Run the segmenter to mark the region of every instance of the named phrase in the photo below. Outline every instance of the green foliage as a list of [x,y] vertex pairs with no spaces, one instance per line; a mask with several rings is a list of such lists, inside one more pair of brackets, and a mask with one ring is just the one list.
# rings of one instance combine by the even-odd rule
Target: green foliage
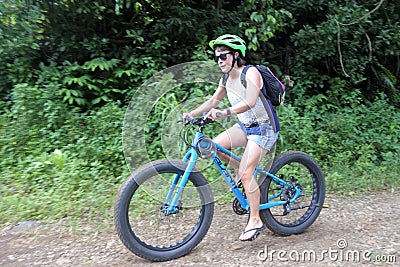
[[290,20],[292,18],[292,14],[284,9],[279,10],[273,9],[273,1],[269,0],[264,0],[262,1],[248,1],[248,3],[244,5],[244,10],[250,14],[249,19],[240,22],[239,26],[246,29],[245,34],[249,41],[247,45],[248,50],[256,51],[262,47],[261,43],[265,43],[274,36],[274,33],[283,29],[287,25],[286,21]]
[[[363,97],[371,101],[382,92],[388,95],[396,106],[399,106],[399,87],[396,81],[399,74],[399,61],[395,59],[400,53],[399,43],[396,41],[400,32],[399,15],[399,5],[394,3],[387,3],[381,0],[377,6],[375,1],[358,1],[354,0],[349,2],[333,1],[325,4],[315,5],[304,12],[298,13],[297,10],[304,10],[303,1],[292,3],[287,10],[302,17],[293,17],[305,25],[294,31],[291,37],[296,53],[293,60],[293,75],[297,77],[297,81],[302,82],[306,80],[316,82],[308,84],[302,89],[313,95],[316,91],[323,92],[329,85],[329,78],[341,77],[351,82],[353,86],[363,88]],[[318,8],[318,15],[310,13],[317,11]],[[305,17],[310,19],[304,23]],[[317,21],[314,16],[318,16]]]
[[60,95],[53,95],[51,88],[30,87],[26,84],[21,84],[13,90],[13,107],[1,115],[2,129],[2,136],[0,140],[1,154],[5,156],[0,163],[3,177],[0,187],[1,197],[1,204],[0,221],[8,220],[17,221],[23,219],[60,218],[68,216],[73,218],[84,214],[88,217],[97,216],[104,216],[110,212],[109,208],[112,204],[114,192],[121,182],[119,178],[124,171],[124,160],[121,149],[121,139],[122,119],[124,115],[124,109],[113,103],[83,113],[78,109],[73,109],[63,102]]
[[313,155],[322,166],[327,176],[327,185],[329,190],[352,192],[360,192],[375,189],[390,189],[394,190],[400,185],[398,158],[400,151],[399,139],[400,133],[400,112],[390,105],[386,96],[382,94],[372,102],[363,102],[360,90],[350,87],[348,83],[339,79],[333,79],[331,85],[333,89],[325,95],[320,94],[310,98],[297,99],[301,104],[293,105],[289,103],[279,109],[279,114],[283,125],[280,138],[279,151],[298,149]]
[[34,61],[39,57],[40,45],[44,38],[44,31],[43,26],[46,22],[46,18],[42,11],[38,6],[19,0],[5,0],[0,2],[0,55],[0,98],[8,99],[12,87],[12,83],[19,82],[26,82],[32,78],[31,68]]
[[122,93],[122,90],[114,87],[113,85],[117,83],[116,77],[109,77],[111,70],[116,69],[121,60],[117,59],[113,59],[107,60],[103,58],[96,58],[85,62],[82,66],[76,65],[68,66],[64,71],[68,73],[62,81],[64,85],[69,87],[61,90],[61,93],[64,95],[63,100],[68,102],[70,104],[76,103],[77,105],[84,106],[90,104],[97,104],[102,101],[107,102],[111,101],[113,96],[116,97],[117,95]]

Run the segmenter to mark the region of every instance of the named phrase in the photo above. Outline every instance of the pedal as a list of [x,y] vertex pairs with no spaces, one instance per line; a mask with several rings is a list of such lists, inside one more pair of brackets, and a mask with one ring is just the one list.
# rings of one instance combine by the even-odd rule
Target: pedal
[[290,213],[292,210],[289,204],[285,204],[283,207],[284,211],[283,214],[284,216]]

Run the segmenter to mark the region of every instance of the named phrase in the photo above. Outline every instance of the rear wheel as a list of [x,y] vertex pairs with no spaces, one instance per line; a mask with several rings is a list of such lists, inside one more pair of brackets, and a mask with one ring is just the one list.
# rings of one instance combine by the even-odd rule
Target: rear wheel
[[182,176],[188,164],[178,161],[160,160],[147,164],[128,177],[120,190],[116,200],[114,217],[116,229],[123,244],[133,253],[143,258],[153,261],[165,261],[177,258],[187,254],[204,238],[211,224],[214,208],[211,190],[203,175],[195,170],[190,174],[188,182],[182,194],[174,213],[170,214],[166,212],[168,206],[164,202],[175,175]]
[[[261,212],[261,218],[272,232],[282,235],[288,235],[301,233],[311,226],[318,217],[323,206],[325,195],[325,183],[324,176],[320,167],[314,159],[305,153],[296,151],[289,151],[276,156],[269,172],[283,179],[288,182],[301,188],[301,195],[297,198],[295,202],[285,205],[275,206]],[[277,201],[285,201],[293,197],[295,193],[293,189],[289,188],[283,188],[282,186],[275,184],[271,177],[267,177],[261,185],[261,203]],[[278,196],[275,198],[271,197]]]

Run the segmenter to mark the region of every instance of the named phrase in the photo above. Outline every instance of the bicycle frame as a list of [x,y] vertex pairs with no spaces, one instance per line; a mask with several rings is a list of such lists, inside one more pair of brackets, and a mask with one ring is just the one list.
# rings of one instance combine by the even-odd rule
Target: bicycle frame
[[[195,146],[198,141],[203,135],[202,131],[200,129],[195,135],[192,141],[191,147],[182,160],[189,163],[183,175],[176,175],[172,183],[169,191],[165,199],[164,203],[168,208],[165,213],[170,214],[176,212],[178,205],[179,198],[189,178],[190,173],[192,172],[198,159],[198,155]],[[268,204],[266,203],[260,204],[260,210],[264,210],[276,206],[292,203],[300,196],[302,190],[297,187],[264,170],[257,166],[254,172],[255,179],[258,174],[266,175],[271,178],[275,184],[281,186],[280,192],[276,195],[268,197]],[[248,211],[249,209],[249,203],[237,186],[236,182],[216,152],[212,157],[213,162],[216,167],[235,196],[238,200],[242,208]],[[290,188],[294,187],[295,191],[294,197],[286,201],[281,201],[269,202],[273,199],[278,198],[282,193],[285,187]],[[242,158],[238,156],[214,142],[217,151],[224,153],[236,160],[240,161]],[[174,195],[172,199],[170,198]]]

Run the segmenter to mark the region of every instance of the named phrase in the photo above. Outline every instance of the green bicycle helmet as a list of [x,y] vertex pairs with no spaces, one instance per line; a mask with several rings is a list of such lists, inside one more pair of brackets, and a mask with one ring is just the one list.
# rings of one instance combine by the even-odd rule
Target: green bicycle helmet
[[245,57],[246,49],[246,44],[244,40],[239,37],[235,35],[227,34],[221,36],[216,39],[209,42],[210,47],[211,47],[213,50],[215,45],[222,45],[226,46],[235,50],[239,50],[243,56],[244,57]]

